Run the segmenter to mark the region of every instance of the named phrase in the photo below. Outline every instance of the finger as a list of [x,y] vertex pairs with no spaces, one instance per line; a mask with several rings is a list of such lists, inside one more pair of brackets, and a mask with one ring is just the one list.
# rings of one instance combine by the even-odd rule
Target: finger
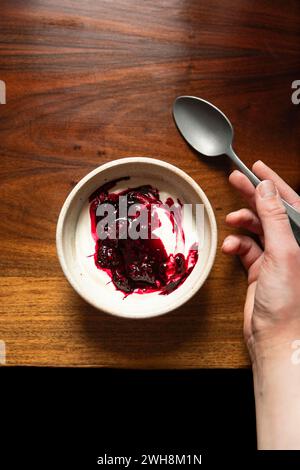
[[276,173],[270,168],[266,164],[259,160],[259,161],[255,162],[252,168],[254,172],[260,179],[265,180],[272,180],[275,184],[281,196],[290,204],[296,209],[300,211],[300,196]]
[[240,259],[246,270],[249,270],[254,264],[260,258],[262,254],[262,250],[253,239],[245,235],[230,235],[225,239],[223,243],[222,248],[223,253],[233,255],[239,255]]
[[296,254],[298,249],[298,245],[292,231],[286,211],[275,184],[270,180],[264,180],[258,185],[255,193],[256,195],[256,204],[258,215],[261,221],[264,233],[265,245],[265,251],[275,257],[276,257],[281,253],[286,253],[294,250]]
[[252,209],[256,210],[255,201],[255,188],[246,176],[238,170],[234,170],[230,175],[229,177],[229,181],[234,188],[237,189],[244,198],[252,208]]
[[252,232],[259,235],[263,235],[262,225],[259,219],[255,213],[251,209],[244,208],[237,211],[229,213],[226,217],[226,222],[229,226],[237,228],[243,228]]
[[250,283],[249,284],[246,297],[246,298],[244,310],[244,336],[246,341],[250,340],[252,328],[252,315],[254,307],[254,303],[256,291],[257,282],[255,281]]

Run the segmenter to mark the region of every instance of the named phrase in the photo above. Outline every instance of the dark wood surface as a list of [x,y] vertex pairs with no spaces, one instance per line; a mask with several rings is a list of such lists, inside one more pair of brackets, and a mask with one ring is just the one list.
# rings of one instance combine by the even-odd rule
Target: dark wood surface
[[161,1],[121,0],[0,0],[0,78],[7,84],[7,105],[0,105],[1,214],[0,221],[1,261],[1,296],[0,339],[6,341],[7,365],[52,365],[158,368],[246,367],[249,363],[242,336],[242,314],[247,279],[238,261],[224,257],[219,250],[213,270],[204,287],[190,302],[175,312],[153,320],[141,321],[125,321],[96,311],[77,296],[63,276],[56,256],[55,231],[58,214],[66,196],[79,179],[100,164],[119,157],[144,155],[159,158],[179,166],[198,182],[211,200],[217,218],[219,233],[219,247],[229,230],[223,225],[226,213],[240,207],[241,201],[226,181],[231,168],[227,160],[202,160],[183,142],[172,121],[171,109],[174,98],[182,94],[197,95],[213,102],[229,116],[235,126],[235,149],[247,165],[261,158],[276,170],[295,188],[300,189],[299,139],[300,107],[291,103],[291,82],[300,78],[300,2],[296,0],[269,1],[225,0],[165,0]]

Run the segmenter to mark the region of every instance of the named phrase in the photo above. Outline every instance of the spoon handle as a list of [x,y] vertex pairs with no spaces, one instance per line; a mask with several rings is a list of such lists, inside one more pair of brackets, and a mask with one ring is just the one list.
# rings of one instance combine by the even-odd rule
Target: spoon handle
[[232,148],[231,146],[226,153],[231,159],[243,174],[245,174],[254,186],[256,187],[261,181],[245,164],[241,161]]
[[[255,187],[259,184],[261,180],[242,162],[231,147],[230,147],[226,153],[231,159],[243,174],[245,174]],[[283,199],[281,199],[286,209],[286,211],[290,220],[291,226],[296,239],[300,245],[300,213],[292,206]]]

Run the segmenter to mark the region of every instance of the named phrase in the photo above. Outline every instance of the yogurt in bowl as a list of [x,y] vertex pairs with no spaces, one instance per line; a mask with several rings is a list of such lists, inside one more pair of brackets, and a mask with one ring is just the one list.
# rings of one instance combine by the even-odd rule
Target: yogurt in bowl
[[192,178],[176,167],[160,160],[143,157],[134,157],[115,160],[99,167],[84,177],[74,188],[65,201],[58,220],[56,237],[58,257],[65,275],[77,293],[93,306],[107,313],[128,318],[148,318],[166,313],[180,306],[192,297],[202,286],[210,271],[215,257],[217,241],[217,229],[213,210],[203,191]]

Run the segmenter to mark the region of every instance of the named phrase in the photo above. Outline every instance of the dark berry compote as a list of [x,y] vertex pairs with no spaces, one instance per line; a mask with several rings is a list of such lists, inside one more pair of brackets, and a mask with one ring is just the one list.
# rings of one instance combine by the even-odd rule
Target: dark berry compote
[[[147,184],[139,187],[130,187],[125,190],[117,192],[111,191],[119,181],[129,180],[128,176],[104,184],[89,197],[90,207],[90,215],[92,235],[95,241],[95,248],[94,259],[96,267],[104,271],[108,274],[116,288],[124,293],[125,297],[132,293],[144,294],[154,292],[162,294],[168,294],[173,291],[184,282],[193,269],[198,259],[198,252],[196,243],[189,251],[186,258],[182,252],[177,252],[178,240],[179,238],[184,249],[185,238],[182,226],[180,225],[182,205],[180,201],[176,203],[169,196],[163,205],[158,190]],[[97,210],[101,204],[112,204],[116,223],[114,236],[111,235],[109,225],[106,229],[106,238],[99,237],[98,223],[103,221],[104,215],[97,215]],[[132,239],[129,235],[124,239],[124,233],[129,234],[130,226],[136,221],[142,210],[146,210],[148,215],[147,222],[147,238]],[[162,238],[154,234],[153,221],[155,221],[154,227],[159,227],[157,233],[164,234],[167,230],[164,226],[168,220],[168,229],[176,239],[176,246],[173,253],[168,253]],[[120,216],[120,195],[125,197],[127,211],[133,204],[139,209],[135,215]],[[174,212],[164,209],[171,206],[177,208]]]

